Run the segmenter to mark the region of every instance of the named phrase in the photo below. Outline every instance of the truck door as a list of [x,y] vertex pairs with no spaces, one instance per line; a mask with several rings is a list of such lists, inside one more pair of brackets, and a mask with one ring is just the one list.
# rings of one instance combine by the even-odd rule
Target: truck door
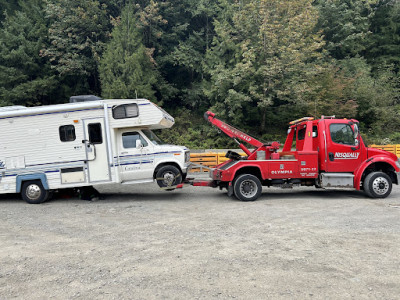
[[365,160],[365,152],[363,150],[358,138],[354,131],[354,124],[346,120],[334,120],[326,121],[326,148],[325,152],[327,156],[326,159],[326,171],[331,172],[353,172],[359,166],[361,162]]
[[123,182],[139,180],[153,180],[154,164],[154,153],[152,144],[146,139],[140,130],[128,130],[124,129],[119,131],[118,138],[118,159],[120,168],[121,176]]
[[110,171],[108,158],[107,151],[107,142],[105,129],[104,124],[104,118],[94,118],[90,119],[83,120],[84,129],[85,135],[85,140],[84,140],[87,158],[87,162],[89,182],[110,181]]

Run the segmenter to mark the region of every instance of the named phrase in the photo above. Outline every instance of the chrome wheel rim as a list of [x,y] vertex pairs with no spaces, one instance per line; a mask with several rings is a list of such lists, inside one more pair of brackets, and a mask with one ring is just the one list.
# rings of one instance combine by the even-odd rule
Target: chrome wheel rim
[[389,183],[387,179],[383,177],[378,177],[373,181],[372,186],[372,188],[375,193],[379,195],[383,195],[388,192],[389,188]]
[[40,187],[38,185],[34,184],[31,184],[27,187],[26,192],[26,196],[31,200],[38,200],[40,197],[42,192]]
[[258,189],[257,185],[254,181],[250,180],[244,180],[240,185],[240,194],[247,198],[250,198],[256,195]]

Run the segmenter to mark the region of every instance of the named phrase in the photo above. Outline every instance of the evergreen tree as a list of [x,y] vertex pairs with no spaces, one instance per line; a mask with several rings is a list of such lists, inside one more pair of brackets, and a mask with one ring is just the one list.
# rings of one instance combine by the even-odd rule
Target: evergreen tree
[[18,0],[0,0],[0,21],[3,21],[5,16],[5,14],[12,15],[13,15],[14,11],[15,11],[21,8],[19,6]]
[[58,72],[64,83],[70,87],[70,94],[87,93],[100,93],[100,89],[98,69],[99,60],[104,48],[105,43],[108,39],[110,25],[104,3],[102,6],[98,1],[92,0],[46,0],[47,5],[46,10],[47,17],[50,23],[49,31],[49,36],[51,43],[49,47],[43,48],[42,55],[49,58],[52,63],[52,67]]
[[[355,79],[351,92],[358,105],[357,118],[362,121],[363,128],[369,138],[376,141],[381,142],[385,138],[396,132],[400,132],[400,99],[399,95],[400,89],[400,78],[393,70],[389,68],[371,72],[372,68],[364,59],[354,59],[341,61],[342,68],[347,74],[347,76]],[[397,133],[397,142],[399,141],[400,135]]]
[[46,39],[47,31],[44,13],[40,5],[42,1],[30,1],[22,4],[22,10],[17,12],[12,16],[7,15],[0,32],[0,100],[2,105],[7,104],[33,105],[46,104],[50,103],[58,84],[56,77],[50,69],[50,65],[47,59],[40,57],[40,51],[47,43]]
[[158,74],[152,61],[152,50],[147,49],[142,42],[143,35],[141,31],[132,6],[128,4],[123,11],[121,18],[112,31],[112,37],[101,60],[100,69],[100,74],[102,86],[102,95],[107,98],[136,98],[136,96],[140,98],[148,98],[154,100],[154,91],[153,87],[157,81]]
[[366,54],[367,59],[373,64],[374,69],[378,69],[382,66],[387,66],[394,65],[396,72],[400,72],[400,2],[392,0],[380,0],[375,9],[375,14],[372,19],[371,30],[372,34],[370,40],[371,40],[371,44]]
[[186,1],[184,15],[187,19],[181,18],[182,22],[181,26],[185,28],[181,39],[177,41],[174,46],[163,59],[168,62],[172,72],[167,77],[171,82],[175,82],[180,91],[179,97],[182,99],[182,104],[192,109],[207,109],[209,105],[209,101],[204,92],[204,78],[206,75],[204,72],[204,66],[206,62],[206,52],[211,46],[212,40],[215,33],[213,21],[219,12],[219,7],[215,1],[207,0],[200,0],[196,1]]
[[[261,132],[265,130],[267,111],[272,104],[292,103],[300,100],[307,87],[305,83],[307,77],[315,72],[316,68],[312,62],[320,57],[319,50],[323,44],[319,35],[312,33],[317,19],[317,11],[311,6],[311,0],[282,1],[274,0],[249,1],[245,3],[235,0],[233,4],[226,0],[220,2],[224,7],[224,12],[215,23],[216,35],[212,47],[208,52],[208,71],[210,75],[210,84],[206,91],[207,95],[213,99],[217,110],[222,113],[227,112],[228,116],[237,122],[243,123],[252,119],[253,123],[247,122],[253,126],[259,123]],[[253,116],[248,119],[247,114]]]
[[316,2],[319,10],[319,19],[316,30],[322,30],[326,43],[325,47],[331,56],[337,59],[343,59],[347,57],[354,57],[358,55],[364,55],[365,50],[369,43],[369,32],[370,20],[373,15],[373,11],[371,4],[376,0],[368,1],[342,0],[322,0]]

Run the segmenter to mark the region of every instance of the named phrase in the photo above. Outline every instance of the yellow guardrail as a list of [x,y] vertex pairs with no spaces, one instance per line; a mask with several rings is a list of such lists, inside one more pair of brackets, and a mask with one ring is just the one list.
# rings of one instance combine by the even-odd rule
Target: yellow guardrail
[[[227,152],[205,152],[201,153],[191,153],[191,157],[190,161],[198,166],[191,169],[191,172],[208,172],[209,168],[213,168],[218,165],[228,160],[225,156]],[[396,154],[400,158],[400,144],[396,144],[394,145],[371,145],[368,147],[384,150]],[[240,155],[244,156],[246,154],[243,152],[239,152]],[[217,151],[219,150],[214,150]]]
[[[195,164],[203,166],[210,168],[212,168],[218,165],[218,160],[217,153],[209,152],[207,153],[191,153],[191,157],[190,161]],[[207,172],[208,170],[207,168],[199,167],[195,167],[191,169],[191,172]]]
[[395,144],[393,145],[371,145],[368,147],[384,150],[390,152],[394,154],[398,157],[400,157],[400,144]]
[[[225,157],[226,153],[227,152],[206,152],[202,153],[191,153],[191,157],[190,161],[195,164],[201,166],[195,166],[189,171],[194,172],[208,172],[209,168],[213,168],[218,165],[224,162],[229,160],[230,159]],[[238,153],[243,156],[246,154],[243,152]]]

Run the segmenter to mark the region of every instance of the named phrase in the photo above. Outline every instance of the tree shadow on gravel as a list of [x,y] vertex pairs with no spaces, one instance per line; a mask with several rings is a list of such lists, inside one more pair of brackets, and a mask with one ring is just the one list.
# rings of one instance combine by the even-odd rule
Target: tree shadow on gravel
[[103,198],[95,201],[102,202],[119,202],[142,201],[167,201],[165,202],[180,200],[184,199],[181,194],[175,193],[162,194],[158,193],[101,193]]
[[0,203],[6,203],[13,202],[11,203],[17,202],[21,202],[25,203],[21,198],[20,194],[0,194]]
[[[339,190],[295,190],[297,189],[290,190],[286,190],[272,189],[266,191],[264,190],[260,197],[255,201],[265,201],[284,200],[282,199],[289,200],[295,199],[304,200],[316,200],[320,201],[339,200],[359,199],[372,200],[372,199],[368,197],[361,191]],[[228,197],[226,192],[220,195],[214,197],[225,198],[226,200],[242,202],[235,197]]]
[[265,193],[265,192],[260,196],[260,200],[268,200],[291,199],[300,199],[314,200],[312,199],[324,201],[329,200],[335,200],[335,201],[339,200],[360,199],[365,199],[367,200],[372,198],[367,197],[363,192],[359,191],[337,190],[324,190],[302,191],[297,191],[293,191],[289,192],[281,191],[283,192]]
[[[69,195],[56,193],[48,200],[40,205],[51,203],[83,202],[97,202],[101,203],[122,202],[129,202],[152,201],[163,201],[170,202],[184,199],[184,195],[176,193],[170,193],[166,194],[158,193],[101,193],[99,198],[90,200],[82,199],[75,195]],[[20,194],[0,194],[0,204],[13,203],[19,202],[22,204],[26,204],[26,202],[22,200]]]

